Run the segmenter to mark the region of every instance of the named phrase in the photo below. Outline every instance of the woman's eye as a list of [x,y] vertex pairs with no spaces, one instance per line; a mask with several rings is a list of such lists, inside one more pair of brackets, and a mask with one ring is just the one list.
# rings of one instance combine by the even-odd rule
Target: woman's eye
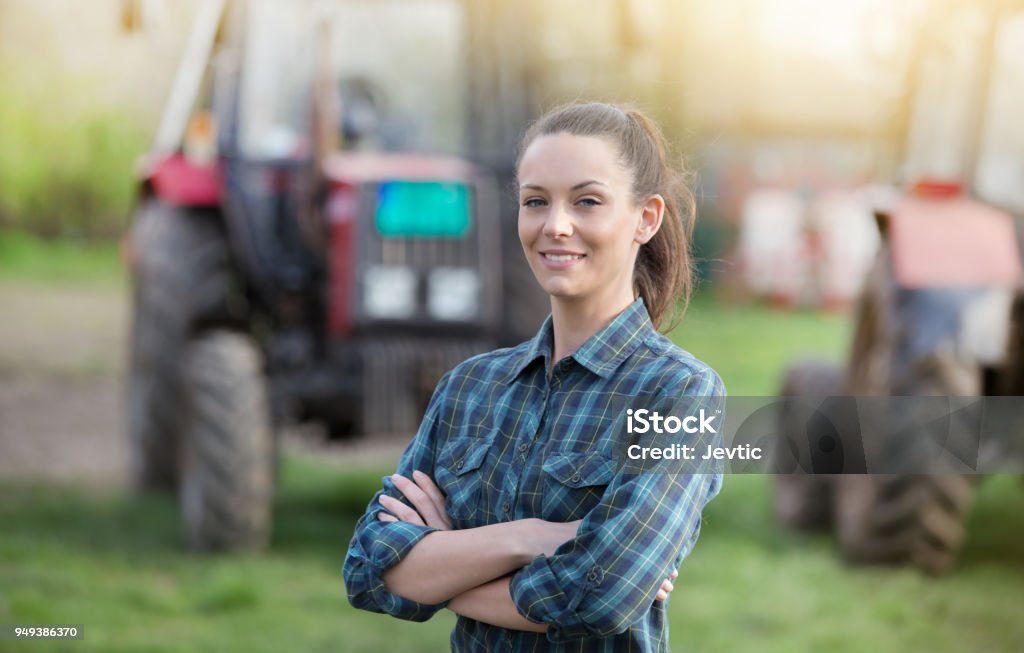
[[525,200],[522,204],[524,207],[535,208],[544,205],[544,200],[539,198],[530,198]]
[[592,207],[599,206],[600,202],[594,198],[581,198],[577,203],[585,207]]

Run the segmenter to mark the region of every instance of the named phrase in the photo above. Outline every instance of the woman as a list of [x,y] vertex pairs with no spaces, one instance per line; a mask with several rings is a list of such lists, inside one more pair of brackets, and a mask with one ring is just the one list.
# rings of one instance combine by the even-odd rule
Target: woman
[[626,473],[614,464],[624,447],[621,398],[724,397],[724,388],[718,374],[654,330],[691,287],[689,246],[693,199],[668,162],[664,140],[655,126],[638,111],[600,103],[580,103],[554,109],[534,124],[524,137],[517,166],[520,240],[535,277],[551,298],[551,314],[532,341],[468,359],[439,381],[418,433],[356,527],[343,570],[350,602],[357,607],[422,622],[445,606],[460,616],[450,641],[453,651],[537,650],[652,651],[669,649],[665,602],[678,566],[697,541],[702,507],[721,489],[720,473]]

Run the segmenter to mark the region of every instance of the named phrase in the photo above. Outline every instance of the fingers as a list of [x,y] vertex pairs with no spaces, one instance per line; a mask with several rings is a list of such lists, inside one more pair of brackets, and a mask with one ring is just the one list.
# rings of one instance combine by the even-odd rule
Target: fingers
[[674,570],[670,575],[669,578],[664,581],[656,594],[655,600],[665,600],[674,589],[674,585],[671,581],[678,576],[678,570]]
[[401,475],[394,473],[391,477],[395,486],[409,501],[427,524],[433,526],[439,526],[442,522],[436,506],[431,498],[416,483]]
[[381,505],[399,520],[422,525],[426,525],[419,513],[399,500],[382,493],[378,500]]
[[433,502],[440,517],[443,521],[446,528],[451,529],[451,523],[446,511],[445,504],[445,496],[429,476],[421,471],[417,470],[413,472],[413,479],[416,483]]
[[414,477],[419,473],[419,478],[426,481],[428,488],[424,489],[417,483],[399,474],[393,474],[391,478],[395,486],[409,501],[422,518],[424,525],[445,530],[451,530],[451,524],[444,507],[444,498],[440,491],[428,476],[420,472],[414,472]]
[[413,473],[413,479],[416,483],[431,499],[436,505],[443,508],[445,501],[444,495],[428,475],[416,469]]
[[444,508],[444,496],[427,475],[417,471],[413,475],[420,474],[418,478],[424,487],[398,474],[390,476],[395,486],[412,505],[411,508],[400,500],[385,494],[380,496],[379,503],[393,514],[379,513],[378,519],[382,521],[402,521],[446,529],[450,529],[451,525]]
[[665,600],[670,592],[675,588],[669,580],[664,581],[656,594],[655,600]]

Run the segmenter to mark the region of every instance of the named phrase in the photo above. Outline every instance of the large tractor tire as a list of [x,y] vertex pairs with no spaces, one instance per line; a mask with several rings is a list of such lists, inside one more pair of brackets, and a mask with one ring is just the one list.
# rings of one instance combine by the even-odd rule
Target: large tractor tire
[[173,490],[177,482],[176,461],[181,410],[180,375],[180,357],[189,332],[198,321],[222,311],[228,301],[230,284],[227,243],[213,215],[207,212],[177,208],[152,200],[142,206],[135,218],[132,240],[137,262],[135,281],[128,396],[128,426],[133,480],[140,489]]
[[[817,530],[828,529],[832,523],[832,494],[836,476],[828,474],[779,474],[775,476],[774,507],[777,518],[788,528],[799,530]],[[820,397],[840,394],[843,370],[834,364],[818,361],[803,361],[791,365],[784,375],[781,392],[783,404],[780,414],[780,432],[788,438],[805,438],[808,425],[797,409],[798,397]]]
[[274,485],[275,447],[262,357],[254,342],[247,336],[224,329],[198,335],[189,345],[184,356],[183,382],[185,405],[185,427],[182,434],[180,496],[187,546],[196,551],[255,551],[265,547],[269,536]]
[[[862,564],[911,565],[928,574],[939,575],[948,572],[954,565],[965,540],[966,524],[973,496],[975,476],[951,475],[845,475],[837,477],[834,498],[835,523],[841,554],[847,561]],[[952,351],[942,350],[894,370],[889,368],[896,357],[892,350],[900,340],[899,334],[915,326],[900,323],[894,311],[893,284],[889,258],[884,245],[879,262],[869,275],[858,314],[848,384],[854,394],[872,396],[977,396],[981,393],[979,369],[956,358]],[[884,443],[880,446],[890,448],[894,443]]]
[[870,564],[910,564],[929,574],[938,575],[948,572],[954,565],[965,538],[965,524],[974,489],[971,477],[952,474],[948,475],[917,475],[895,476],[847,475],[839,477],[836,492],[836,522],[842,555],[850,562]]

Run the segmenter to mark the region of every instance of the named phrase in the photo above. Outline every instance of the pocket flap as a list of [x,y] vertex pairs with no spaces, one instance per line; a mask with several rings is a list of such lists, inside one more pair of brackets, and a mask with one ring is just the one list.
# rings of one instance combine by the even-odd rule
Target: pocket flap
[[439,457],[439,463],[449,470],[452,474],[459,476],[479,468],[483,462],[487,452],[491,446],[492,442],[481,438],[460,438],[445,445]]
[[615,474],[615,462],[612,458],[601,452],[554,452],[548,456],[543,465],[543,470],[563,484],[572,487],[578,487],[610,483]]

